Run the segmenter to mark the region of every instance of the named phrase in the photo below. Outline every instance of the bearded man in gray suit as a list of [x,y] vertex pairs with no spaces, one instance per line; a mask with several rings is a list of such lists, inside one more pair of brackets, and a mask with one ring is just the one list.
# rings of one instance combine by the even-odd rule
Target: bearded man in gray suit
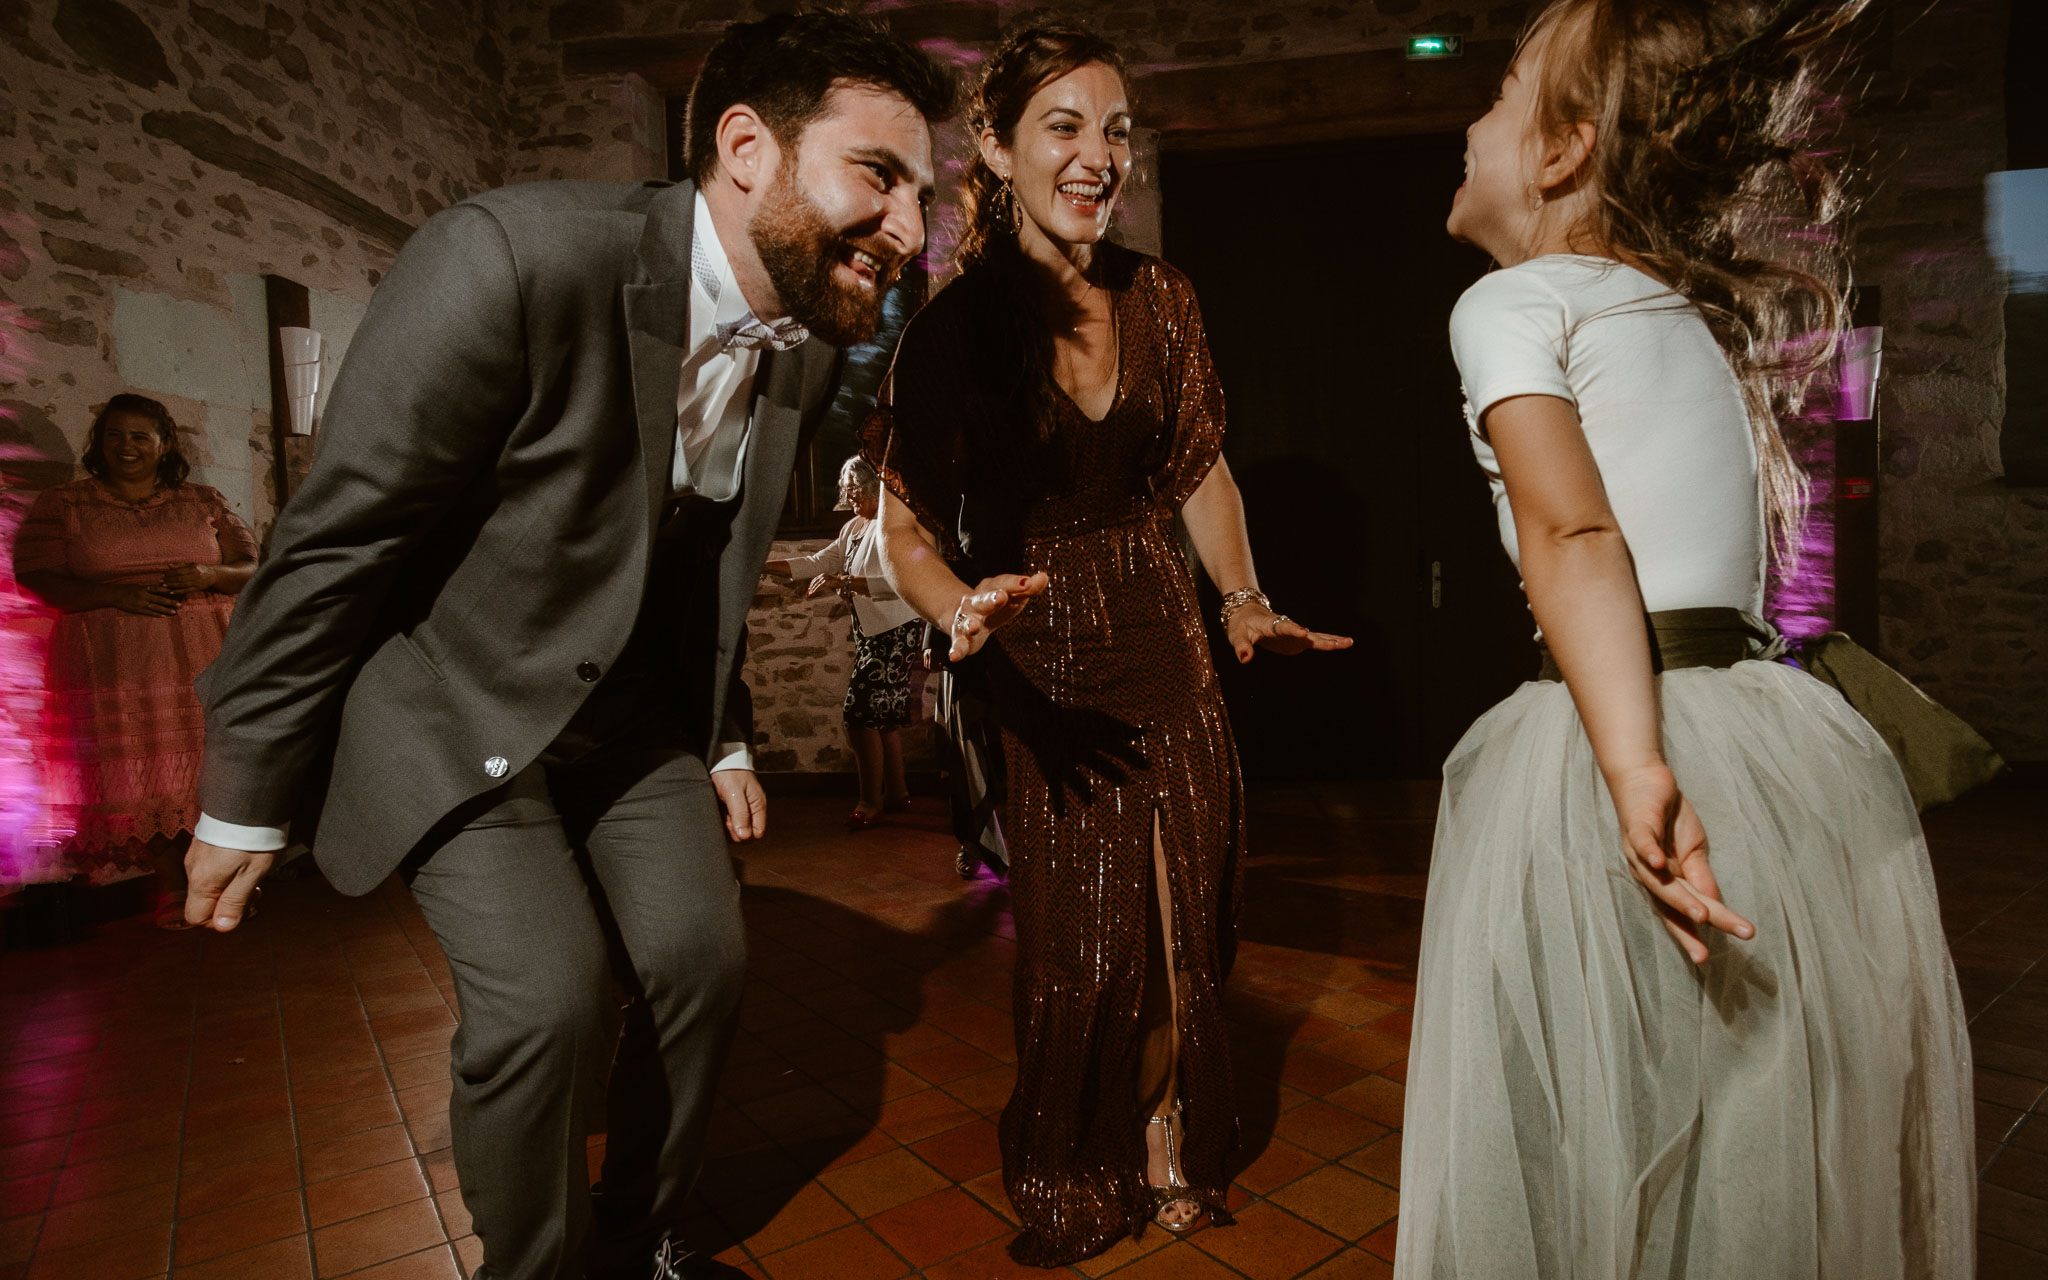
[[601,907],[616,921],[621,980],[635,995],[655,1102],[611,1121],[600,1228],[620,1274],[696,1275],[703,1265],[669,1234],[700,1166],[708,1109],[741,994],[745,952],[737,889],[721,829],[740,841],[762,833],[766,806],[752,769],[742,626],[786,493],[800,436],[829,403],[842,348],[875,333],[886,288],[921,247],[933,182],[929,126],[952,110],[951,74],[868,20],[817,12],[733,26],[709,55],[690,98],[688,183],[539,183],[497,190],[436,214],[413,236],[378,289],[332,395],[314,468],[278,522],[268,559],[242,596],[221,656],[202,680],[208,736],[187,918],[222,931],[236,927],[291,824],[341,891],[364,894],[399,869],[449,957],[463,1015],[452,1045],[451,1125],[457,1171],[491,1280],[567,1280],[584,1275],[583,1239],[591,1225],[582,1103],[601,1071],[607,950]]

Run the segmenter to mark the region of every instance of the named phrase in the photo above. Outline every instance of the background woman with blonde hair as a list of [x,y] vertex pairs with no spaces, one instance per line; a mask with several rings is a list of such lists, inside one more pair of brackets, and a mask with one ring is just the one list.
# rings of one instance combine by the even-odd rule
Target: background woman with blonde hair
[[900,734],[914,720],[912,662],[920,655],[924,621],[895,595],[883,576],[876,516],[881,488],[874,467],[857,455],[842,463],[839,480],[842,502],[855,512],[831,542],[813,554],[767,561],[767,573],[807,580],[806,599],[830,591],[849,604],[855,656],[842,712],[856,764],[859,798],[845,825],[853,832],[872,829],[886,812],[909,808]]

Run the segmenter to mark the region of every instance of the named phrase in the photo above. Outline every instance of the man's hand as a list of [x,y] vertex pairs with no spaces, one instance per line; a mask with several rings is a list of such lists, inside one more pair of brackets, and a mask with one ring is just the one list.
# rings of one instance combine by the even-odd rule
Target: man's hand
[[189,924],[203,925],[219,932],[231,931],[245,918],[259,889],[257,884],[276,862],[275,853],[225,849],[194,838],[184,858],[189,884],[185,915]]
[[731,839],[739,843],[765,835],[766,804],[765,795],[754,771],[745,769],[729,769],[712,772],[710,777],[724,812],[726,828]]

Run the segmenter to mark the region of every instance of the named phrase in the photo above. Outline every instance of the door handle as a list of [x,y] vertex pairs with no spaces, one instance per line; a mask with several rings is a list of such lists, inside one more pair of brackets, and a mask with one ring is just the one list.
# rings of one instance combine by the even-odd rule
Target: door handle
[[1432,561],[1430,575],[1430,604],[1433,609],[1441,608],[1442,600],[1442,561]]

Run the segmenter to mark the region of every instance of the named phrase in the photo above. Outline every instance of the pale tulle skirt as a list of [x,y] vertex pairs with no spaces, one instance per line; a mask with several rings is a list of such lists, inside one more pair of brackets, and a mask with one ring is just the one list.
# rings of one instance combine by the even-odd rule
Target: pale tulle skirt
[[1724,900],[1758,927],[1750,943],[1715,935],[1713,959],[1696,971],[1665,932],[1622,861],[1617,820],[1566,687],[1531,682],[1480,719],[1448,759],[1426,907],[1407,1097],[1396,1276],[1404,1280],[1536,1280],[1971,1277],[1975,1222],[1970,1056],[1962,1007],[1940,924],[1926,845],[1899,769],[1879,736],[1832,690],[1791,667],[1751,660],[1727,670],[1687,669],[1660,676],[1667,760],[1704,823]]

